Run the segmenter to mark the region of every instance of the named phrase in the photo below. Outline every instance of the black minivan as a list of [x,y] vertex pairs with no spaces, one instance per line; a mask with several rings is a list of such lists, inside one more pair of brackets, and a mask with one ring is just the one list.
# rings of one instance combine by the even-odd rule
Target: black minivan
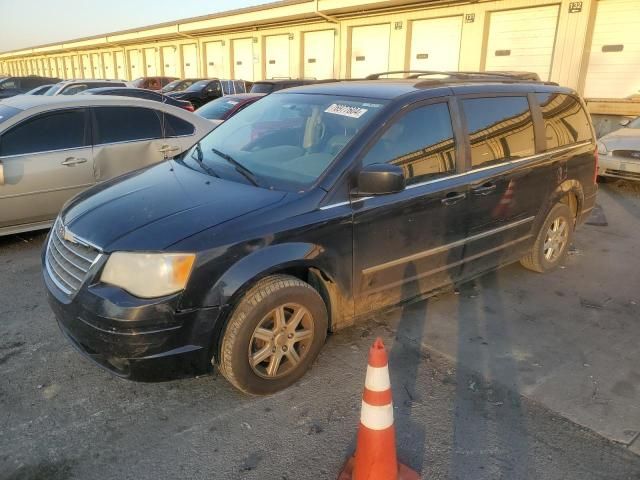
[[443,79],[417,75],[412,78],[325,83],[291,89],[269,95],[234,116],[185,153],[167,161],[102,184],[79,195],[64,207],[49,235],[42,261],[50,303],[65,336],[84,354],[117,375],[133,379],[156,379],[206,371],[213,363],[236,388],[252,394],[268,394],[287,387],[302,376],[322,348],[327,332],[339,330],[370,314],[518,261],[535,272],[549,272],[563,261],[576,226],[583,221],[595,204],[597,151],[593,130],[583,102],[573,90],[552,84],[489,74],[451,73]]

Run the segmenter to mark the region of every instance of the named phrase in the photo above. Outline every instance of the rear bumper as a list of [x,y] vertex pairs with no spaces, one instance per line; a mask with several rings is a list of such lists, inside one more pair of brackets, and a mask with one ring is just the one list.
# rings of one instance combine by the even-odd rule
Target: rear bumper
[[140,381],[155,381],[172,379],[204,373],[210,370],[214,341],[214,329],[220,316],[220,308],[200,309],[180,312],[176,308],[178,297],[174,296],[151,300],[143,300],[132,297],[122,290],[106,285],[85,286],[71,300],[59,290],[45,272],[44,276],[48,292],[48,300],[63,334],[78,351],[101,367],[120,377]]
[[609,155],[600,155],[599,162],[598,175],[605,177],[619,178],[622,179],[640,181],[640,160]]

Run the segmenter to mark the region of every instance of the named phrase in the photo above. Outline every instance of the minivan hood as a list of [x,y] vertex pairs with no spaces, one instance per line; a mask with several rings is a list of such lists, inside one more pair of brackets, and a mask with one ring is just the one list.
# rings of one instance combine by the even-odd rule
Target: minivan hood
[[71,233],[109,252],[118,250],[145,251],[161,250],[191,235],[277,202],[284,197],[286,193],[265,189],[213,177],[191,169],[179,162],[170,160],[90,189],[76,198],[62,211],[62,221]]
[[640,150],[640,129],[630,128],[621,128],[602,137],[598,140],[604,144],[608,151],[617,150]]

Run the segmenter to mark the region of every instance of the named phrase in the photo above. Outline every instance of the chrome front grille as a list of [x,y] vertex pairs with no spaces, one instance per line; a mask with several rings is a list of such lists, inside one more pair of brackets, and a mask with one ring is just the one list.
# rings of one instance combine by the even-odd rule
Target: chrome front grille
[[79,290],[85,279],[89,270],[100,257],[100,252],[95,248],[80,242],[67,232],[59,219],[51,231],[45,259],[48,274],[55,284],[64,292],[69,295],[73,295]]

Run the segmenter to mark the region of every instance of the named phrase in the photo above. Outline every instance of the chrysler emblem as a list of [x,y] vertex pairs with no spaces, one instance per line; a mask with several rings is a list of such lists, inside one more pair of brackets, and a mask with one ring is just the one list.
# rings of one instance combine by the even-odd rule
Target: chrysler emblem
[[61,238],[69,242],[74,243],[75,243],[75,239],[73,234],[63,225],[65,224],[60,223],[58,227],[58,233],[60,237]]

